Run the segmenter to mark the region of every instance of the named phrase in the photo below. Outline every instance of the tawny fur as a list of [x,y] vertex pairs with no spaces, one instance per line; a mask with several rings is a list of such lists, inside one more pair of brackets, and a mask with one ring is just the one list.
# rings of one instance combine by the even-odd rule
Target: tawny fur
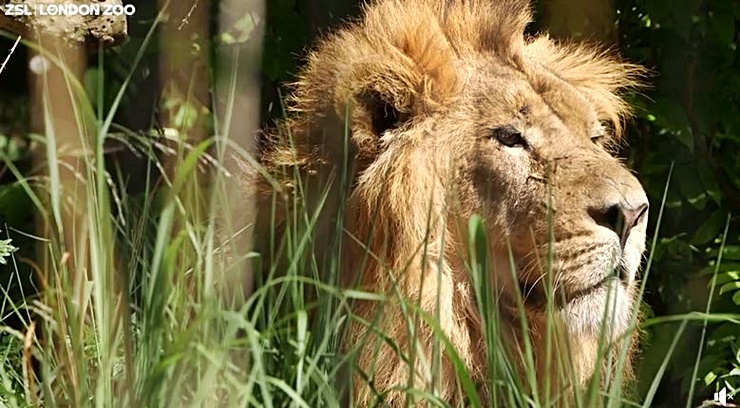
[[[310,213],[322,207],[315,234],[325,238],[334,230],[338,208],[344,205],[345,251],[340,271],[346,284],[390,296],[386,304],[367,301],[353,303],[352,314],[377,326],[397,348],[354,319],[345,338],[346,349],[359,344],[356,364],[367,378],[357,375],[352,386],[355,404],[370,407],[381,393],[384,403],[398,407],[405,404],[407,384],[432,393],[453,404],[465,403],[447,349],[438,365],[433,359],[432,342],[439,334],[414,311],[404,313],[399,299],[415,304],[421,311],[438,318],[438,324],[486,398],[486,357],[480,316],[468,271],[466,220],[475,213],[484,217],[491,242],[490,256],[497,259],[489,272],[501,296],[502,345],[521,364],[521,336],[529,336],[535,346],[536,364],[544,370],[543,320],[536,307],[528,308],[530,331],[522,335],[517,319],[507,318],[505,299],[512,300],[515,284],[508,275],[507,247],[516,257],[520,284],[534,284],[544,276],[541,251],[549,236],[545,209],[552,202],[557,257],[555,285],[568,295],[593,285],[587,273],[595,265],[577,253],[593,250],[590,258],[612,263],[614,238],[585,216],[586,210],[620,200],[647,202],[635,178],[594,139],[618,139],[628,108],[618,93],[635,85],[641,70],[591,46],[557,43],[545,36],[526,38],[523,31],[532,17],[526,0],[381,0],[366,6],[362,19],[325,38],[311,54],[288,100],[291,114],[271,137],[261,160],[278,185],[281,206],[276,214],[259,218],[281,223],[291,214],[297,174],[306,187],[299,192]],[[552,358],[571,361],[578,386],[588,381],[597,365],[593,318],[587,308],[604,308],[603,291],[573,300],[565,307],[558,331],[564,342]],[[630,308],[635,271],[644,247],[644,221],[626,242],[625,261],[632,276],[623,289],[618,313]],[[482,140],[488,130],[505,128],[511,122],[532,134],[528,153]],[[275,185],[261,180],[261,208],[269,208]],[[398,354],[415,355],[413,363],[406,363]],[[323,255],[317,249],[319,267],[327,267]],[[349,152],[345,151],[346,125],[349,132]],[[340,183],[343,170],[348,173],[346,185]],[[567,384],[557,382],[546,386],[564,388]]]

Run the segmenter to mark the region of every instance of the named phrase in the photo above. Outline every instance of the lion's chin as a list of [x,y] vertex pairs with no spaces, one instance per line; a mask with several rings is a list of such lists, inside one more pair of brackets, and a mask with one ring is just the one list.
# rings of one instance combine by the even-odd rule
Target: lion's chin
[[581,295],[572,298],[560,309],[561,319],[570,332],[576,336],[585,336],[593,338],[603,338],[611,342],[616,340],[626,332],[630,324],[633,305],[632,291],[625,282],[614,277],[604,281],[598,286]]

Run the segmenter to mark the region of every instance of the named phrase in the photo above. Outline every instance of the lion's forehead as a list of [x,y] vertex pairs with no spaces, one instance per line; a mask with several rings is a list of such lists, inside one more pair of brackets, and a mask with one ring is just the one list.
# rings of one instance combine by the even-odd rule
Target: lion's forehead
[[481,128],[515,124],[524,130],[535,130],[544,137],[550,139],[561,137],[591,137],[603,131],[603,126],[593,105],[587,96],[570,84],[537,65],[532,66],[525,70],[504,66],[494,56],[477,60],[461,62],[457,67],[458,76],[466,78],[459,90],[458,97],[452,102],[457,109],[454,122],[459,124],[463,117],[469,123]]

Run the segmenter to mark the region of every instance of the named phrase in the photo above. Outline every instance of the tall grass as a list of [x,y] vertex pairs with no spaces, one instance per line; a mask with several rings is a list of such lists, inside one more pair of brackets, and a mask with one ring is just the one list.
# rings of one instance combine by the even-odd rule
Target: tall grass
[[[371,293],[339,286],[343,240],[348,239],[341,221],[332,226],[329,241],[317,241],[316,227],[325,203],[340,200],[338,220],[342,220],[344,195],[351,182],[345,168],[335,181],[340,185],[339,198],[328,190],[318,192],[317,206],[309,208],[303,195],[315,189],[295,174],[296,195],[289,198],[290,218],[279,230],[275,224],[259,238],[268,241],[262,254],[229,251],[229,241],[249,226],[229,225],[230,218],[218,212],[239,210],[219,205],[228,199],[226,180],[238,176],[227,171],[222,147],[229,145],[241,161],[257,166],[256,159],[219,134],[194,146],[182,142],[173,150],[162,149],[164,139],[144,137],[117,127],[111,121],[128,82],[128,78],[109,112],[94,112],[80,85],[68,76],[68,90],[79,104],[75,116],[80,123],[95,116],[94,152],[80,156],[82,173],[76,186],[63,185],[53,171],[45,178],[25,178],[6,161],[36,205],[41,218],[52,225],[50,236],[39,238],[46,263],[35,269],[41,286],[38,295],[29,295],[20,303],[3,302],[3,315],[12,314],[22,322],[23,328],[2,327],[13,340],[3,352],[7,359],[0,367],[0,397],[7,406],[185,406],[338,407],[350,404],[347,391],[354,374],[372,379],[372,373],[359,373],[351,363],[359,348],[369,346],[370,341],[342,350],[342,335],[353,315],[349,306],[355,300],[385,303],[400,293]],[[548,361],[545,374],[537,370],[529,337],[525,336],[520,354],[512,356],[501,340],[498,292],[491,282],[484,220],[469,219],[468,271],[482,321],[490,398],[513,406],[650,406],[673,347],[668,352],[643,404],[623,394],[627,345],[618,351],[613,378],[598,378],[572,395],[537,386],[553,372],[564,382],[572,381],[573,370],[568,360]],[[451,342],[440,327],[438,314],[424,313],[415,303],[399,298],[409,333],[414,337],[419,324],[430,325],[435,337],[434,351],[424,373],[411,370],[434,384],[442,354],[450,358],[469,406],[482,407],[486,402]],[[159,185],[146,184],[142,195],[127,195],[116,170],[105,166],[104,141],[117,136],[148,159],[147,173],[163,180]],[[255,291],[242,297],[224,297],[233,282],[222,280],[226,270],[244,260],[257,272]],[[415,389],[411,378],[401,390],[408,395],[407,405],[447,406],[434,387]],[[423,348],[400,349],[377,328],[380,317],[363,323],[402,355],[399,360],[411,364],[429,358]],[[550,351],[577,346],[565,344],[556,335],[554,296],[548,296],[546,346]],[[84,223],[72,242],[64,241],[63,213],[77,210]],[[62,164],[55,150],[55,135],[51,132],[39,140],[47,145],[46,166],[55,170]],[[706,314],[674,317],[685,325],[692,320],[738,319],[734,316],[713,316]],[[71,189],[80,189],[84,198],[81,208],[73,209],[65,198]],[[168,174],[162,161],[162,150],[174,152],[175,172]],[[528,332],[522,294],[517,292],[518,323]],[[0,254],[12,259],[20,276],[30,270],[6,251]],[[643,277],[648,278],[660,217]],[[197,182],[204,171],[212,178],[208,190]],[[604,343],[599,355],[606,359],[610,352]],[[631,332],[639,330],[638,319],[632,319]],[[659,324],[662,320],[648,320],[645,324]],[[349,151],[347,129],[344,150]]]

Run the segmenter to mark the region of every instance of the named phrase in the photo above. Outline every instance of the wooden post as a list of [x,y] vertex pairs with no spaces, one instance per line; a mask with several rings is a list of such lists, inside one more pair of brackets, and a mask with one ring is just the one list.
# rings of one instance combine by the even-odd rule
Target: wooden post
[[[61,327],[70,327],[69,319],[80,319],[74,326],[82,324],[91,306],[87,300],[88,274],[92,274],[91,251],[91,238],[97,235],[91,226],[90,183],[95,183],[89,164],[94,162],[96,134],[95,118],[81,84],[87,65],[87,50],[116,44],[126,37],[126,16],[44,16],[36,12],[36,0],[14,1],[13,6],[24,6],[28,16],[5,16],[7,9],[0,10],[0,30],[19,36],[29,43],[30,128],[32,132],[43,136],[44,140],[33,154],[35,166],[47,181],[38,191],[44,207],[44,216],[36,217],[37,234],[49,240],[39,244],[41,285],[47,304],[60,306],[54,320]],[[76,378],[76,365],[83,364],[66,345],[68,341],[78,345],[85,339],[56,337],[42,328],[48,342],[60,342],[60,364],[69,378]],[[58,297],[63,292],[62,288],[72,288],[76,310],[64,310]],[[101,363],[102,384],[109,387],[111,369],[110,358]],[[115,307],[114,302],[98,313],[101,320],[112,320]],[[72,405],[83,404],[85,390],[74,388]],[[95,1],[88,0],[87,4],[103,6],[122,2],[118,0]],[[71,0],[44,0],[44,4],[69,5]],[[100,343],[113,344],[110,338],[102,338]],[[110,283],[96,281],[96,287]],[[5,8],[10,2],[0,0]],[[54,285],[46,292],[47,285]]]
[[[83,108],[85,96],[73,84],[80,83],[86,68],[86,48],[115,45],[125,39],[127,34],[126,16],[84,15],[54,16],[41,14],[39,0],[12,1],[0,0],[0,29],[28,40],[33,44],[29,57],[30,112],[31,130],[46,137],[46,148],[37,152],[35,159],[39,168],[45,168],[50,186],[47,205],[49,216],[36,222],[43,236],[55,238],[70,270],[85,269],[88,256],[85,237],[88,232],[84,218],[87,206],[85,194],[86,170],[84,161],[86,156],[92,154],[92,141],[94,137],[94,117]],[[44,5],[85,5],[103,8],[122,4],[121,0],[87,0],[82,2],[67,0],[43,0]],[[56,270],[50,266],[51,259],[43,259],[42,266],[44,271]],[[48,257],[48,248],[44,247],[40,252]],[[84,276],[73,276],[76,281]]]
[[[264,13],[265,2],[261,0],[222,0],[219,18],[219,58],[216,88],[216,110],[221,140],[218,147],[226,169],[232,175],[225,178],[222,184],[224,199],[221,205],[228,227],[222,234],[224,239],[229,238],[227,251],[231,260],[222,278],[227,298],[238,304],[239,300],[247,297],[253,292],[254,274],[251,263],[246,257],[253,245],[252,226],[255,222],[256,204],[252,196],[253,186],[244,186],[242,176],[244,169],[238,164],[244,160],[241,152],[257,157],[257,145],[256,137],[260,118],[260,93],[259,72],[261,63]],[[227,42],[226,38],[236,40]]]

